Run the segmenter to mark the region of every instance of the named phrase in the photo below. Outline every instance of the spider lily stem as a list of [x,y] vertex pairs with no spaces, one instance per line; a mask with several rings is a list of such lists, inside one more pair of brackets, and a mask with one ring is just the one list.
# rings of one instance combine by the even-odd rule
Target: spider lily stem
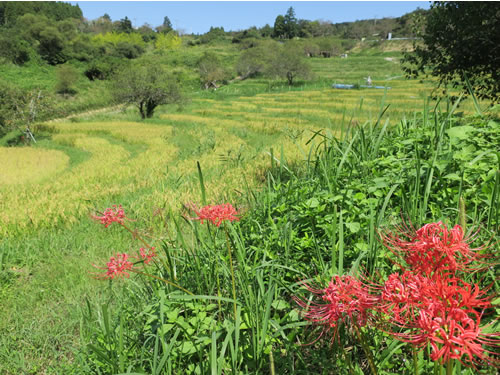
[[132,234],[133,238],[136,238],[141,242],[149,249],[151,249],[151,246],[140,236],[136,232],[132,230],[124,224],[122,223],[120,223],[120,225]]
[[357,336],[357,337],[366,355],[371,371],[373,375],[378,375],[377,370],[374,361],[373,355],[366,342],[364,339],[363,335],[357,322],[355,320],[353,325]]
[[453,375],[453,359],[450,358],[447,362],[446,367],[446,375]]
[[236,291],[235,280],[233,264],[232,259],[232,253],[230,244],[229,239],[228,231],[226,226],[224,226],[226,236],[226,240],[228,251],[229,262],[231,274],[232,284],[232,290],[234,302],[234,315],[236,321],[237,312],[236,299]]

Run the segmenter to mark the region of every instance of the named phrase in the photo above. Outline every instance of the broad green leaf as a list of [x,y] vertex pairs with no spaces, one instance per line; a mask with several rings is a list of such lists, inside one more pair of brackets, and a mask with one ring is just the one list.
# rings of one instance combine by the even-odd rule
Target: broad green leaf
[[464,140],[470,137],[470,133],[475,131],[474,127],[468,125],[464,125],[464,126],[453,127],[447,130],[448,136],[452,139]]
[[353,223],[345,223],[345,226],[349,229],[351,233],[356,233],[360,230],[361,226],[360,223],[356,222],[351,222]]

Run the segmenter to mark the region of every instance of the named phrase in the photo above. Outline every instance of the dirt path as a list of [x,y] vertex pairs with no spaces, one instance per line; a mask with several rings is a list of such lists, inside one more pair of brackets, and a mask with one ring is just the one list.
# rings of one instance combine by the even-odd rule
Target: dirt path
[[75,113],[65,117],[52,119],[44,122],[52,123],[50,122],[61,122],[69,120],[67,119],[89,116],[94,115],[96,114],[109,112],[110,113],[115,113],[119,112],[122,107],[122,105],[114,105],[116,106],[111,106],[92,110],[84,112]]

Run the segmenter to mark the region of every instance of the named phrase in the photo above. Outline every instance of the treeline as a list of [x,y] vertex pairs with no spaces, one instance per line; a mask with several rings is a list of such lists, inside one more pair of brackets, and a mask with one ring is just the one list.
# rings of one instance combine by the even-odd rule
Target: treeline
[[[6,61],[21,65],[27,62],[40,60],[52,65],[62,64],[70,60],[75,60],[94,63],[88,74],[89,79],[104,79],[112,73],[113,67],[120,64],[112,58],[135,59],[145,52],[148,46],[155,49],[172,49],[182,44],[179,35],[173,30],[170,20],[165,16],[163,24],[155,28],[147,24],[135,29],[128,17],[113,22],[107,14],[94,20],[84,19],[80,8],[67,3],[57,2],[0,2],[0,63]],[[326,21],[311,21],[297,18],[294,10],[291,6],[285,15],[278,15],[273,26],[267,25],[260,28],[254,27],[241,31],[226,31],[221,27],[211,27],[207,33],[190,37],[187,45],[207,44],[214,42],[230,40],[234,43],[241,43],[243,49],[256,45],[255,41],[261,39],[316,39],[305,52],[307,56],[316,56],[321,50],[333,54],[341,53],[353,46],[356,39],[377,37],[385,38],[390,31],[396,36],[415,36],[427,11],[420,9],[398,18],[387,18],[336,24]],[[343,45],[338,40],[344,40]]]
[[74,6],[68,3],[60,2],[49,2],[28,1],[24,2],[0,2],[0,27],[8,27],[15,24],[17,19],[25,14],[31,14],[42,15],[52,20],[59,21],[70,18],[79,19],[83,18],[82,12],[78,5]]
[[428,11],[419,8],[411,13],[406,14],[401,17],[363,20],[351,22],[335,23],[326,21],[298,19],[295,14],[293,7],[290,7],[285,15],[278,15],[273,26],[267,24],[261,28],[253,27],[241,31],[224,33],[223,28],[211,28],[209,32],[201,36],[197,39],[201,43],[206,42],[225,35],[232,36],[232,43],[239,43],[247,39],[273,38],[278,39],[333,37],[340,39],[357,39],[378,37],[380,39],[385,39],[389,32],[398,37],[416,37],[422,28],[423,21]]

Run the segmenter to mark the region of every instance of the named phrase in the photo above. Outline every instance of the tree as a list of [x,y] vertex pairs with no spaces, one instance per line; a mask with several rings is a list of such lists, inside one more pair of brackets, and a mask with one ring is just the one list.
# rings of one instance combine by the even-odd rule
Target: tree
[[306,79],[311,76],[311,69],[309,65],[305,60],[304,53],[302,49],[295,45],[287,45],[279,48],[275,51],[267,68],[267,73],[272,76],[286,78],[290,86],[293,85],[294,78],[301,77]]
[[104,34],[112,31],[113,29],[113,24],[109,15],[105,14],[104,16],[100,17],[97,19],[90,22],[90,31],[95,32],[93,33],[100,34],[98,33]]
[[35,140],[30,128],[37,118],[44,117],[51,109],[46,97],[42,95],[42,91],[37,89],[29,91],[24,90],[0,79],[0,137],[6,133],[17,128],[20,131],[26,134],[27,140]]
[[50,64],[55,65],[63,63],[67,61],[67,57],[64,52],[65,46],[65,42],[64,37],[55,27],[49,26],[40,32],[39,37],[39,45],[38,47],[40,56]]
[[226,34],[223,27],[210,27],[209,31],[203,35],[202,35],[200,39],[201,43],[209,43],[213,41],[222,40],[224,39]]
[[119,21],[118,20],[117,31],[126,33],[130,33],[133,32],[132,22],[128,18],[127,16]]
[[266,72],[267,68],[270,63],[270,58],[274,52],[272,52],[276,47],[276,41],[271,43],[261,43],[256,47],[247,49],[241,53],[241,54],[236,65],[236,72],[240,75],[242,80],[258,75],[258,74]]
[[306,56],[311,57],[313,57],[318,56],[321,51],[320,52],[320,47],[315,43],[310,40],[307,40],[303,45],[303,49]]
[[164,33],[158,35],[155,42],[155,48],[162,51],[171,50],[176,49],[181,46],[182,42],[181,38],[180,38],[173,30],[166,34],[162,34]]
[[146,23],[137,29],[137,32],[141,35],[143,40],[147,43],[151,41],[155,41],[157,38],[157,34],[152,28],[149,24]]
[[283,15],[278,15],[275,20],[273,36],[276,38],[284,38],[286,33],[285,20]]
[[326,35],[330,33],[328,29],[332,24],[326,21],[322,22],[318,21],[299,20],[298,24],[299,32],[299,37],[320,37]]
[[299,27],[297,18],[295,16],[295,12],[293,8],[294,7],[290,7],[285,15],[278,15],[275,20],[273,37],[280,38],[291,39],[298,35]]
[[15,119],[17,110],[17,106],[25,105],[26,99],[26,95],[20,89],[5,81],[0,80],[0,138],[4,135],[9,131],[15,128]]
[[84,75],[90,80],[107,80],[111,78],[124,67],[127,63],[127,61],[121,58],[110,56],[104,56],[99,59],[93,59],[90,63],[87,68],[84,72]]
[[273,28],[268,24],[267,24],[261,28],[259,30],[262,37],[265,38],[271,37],[273,33]]
[[64,50],[69,46],[65,37],[57,28],[57,23],[51,22],[46,16],[38,16],[31,14],[25,14],[17,19],[16,30],[22,38],[32,44],[37,50],[40,56],[50,64],[54,65],[64,63],[67,59],[66,51]]
[[285,33],[285,37],[289,39],[291,39],[297,36],[298,30],[298,23],[293,7],[290,7],[284,17]]
[[431,75],[439,78],[439,86],[445,91],[449,84],[467,94],[466,82],[469,81],[475,93],[478,97],[500,103],[500,3],[494,2],[434,2],[427,16],[423,38],[423,45],[416,44],[414,52],[405,54],[403,61],[403,68],[409,77],[416,77],[422,75]]
[[211,87],[218,88],[217,82],[225,79],[226,73],[221,62],[219,58],[215,53],[211,52],[205,52],[201,57],[198,62],[198,66],[199,70],[200,78],[202,85],[205,89],[209,89]]
[[131,104],[137,107],[142,119],[148,118],[152,117],[157,106],[165,104],[178,103],[182,102],[182,97],[180,87],[177,81],[163,68],[159,65],[153,63],[144,65],[133,65],[123,70],[115,79],[112,89],[115,100],[121,103]]
[[22,65],[30,59],[30,55],[31,47],[28,42],[20,38],[17,33],[13,30],[8,30],[0,34],[0,56],[17,65]]
[[165,16],[164,18],[163,25],[162,23],[163,28],[162,32],[168,33],[169,32],[173,30],[172,24],[168,16]]
[[166,34],[169,33],[174,30],[173,29],[172,24],[168,16],[165,16],[162,25],[161,25],[155,28],[158,33],[162,33]]

